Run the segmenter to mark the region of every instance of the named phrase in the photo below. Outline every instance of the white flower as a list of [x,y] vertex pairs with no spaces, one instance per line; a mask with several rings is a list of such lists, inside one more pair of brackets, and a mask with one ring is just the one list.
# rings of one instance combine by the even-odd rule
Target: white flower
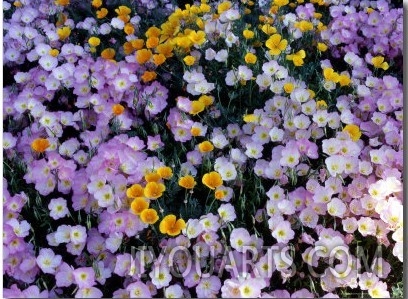
[[55,241],[59,244],[62,243],[66,243],[70,242],[70,240],[71,226],[66,225],[62,225],[58,227],[54,237]]
[[205,59],[209,61],[213,60],[216,56],[217,53],[212,49],[210,48],[206,50],[205,53]]
[[68,213],[67,202],[65,199],[61,198],[57,198],[55,199],[51,199],[50,203],[49,203],[48,207],[50,211],[50,217],[51,217],[56,220],[65,217]]
[[72,243],[77,244],[86,242],[87,235],[86,232],[86,228],[82,226],[78,225],[71,227],[70,234],[70,239]]
[[39,64],[43,67],[44,70],[50,71],[55,68],[58,64],[58,60],[57,58],[47,54],[47,55],[42,56],[39,60]]
[[215,85],[214,83],[210,83],[204,80],[205,81],[198,82],[200,83],[195,84],[194,89],[198,94],[206,94],[215,89]]
[[217,165],[217,170],[214,166],[214,168],[221,176],[224,181],[230,181],[235,179],[237,175],[237,172],[235,167],[233,163],[229,162],[226,162],[219,165]]
[[328,213],[332,216],[336,216],[341,218],[346,212],[347,210],[347,208],[343,201],[337,198],[332,198],[332,199],[327,205],[327,209]]
[[44,273],[54,274],[56,270],[56,269],[61,263],[62,257],[59,255],[55,255],[54,251],[48,248],[44,248],[42,249],[41,249],[39,254],[36,260],[39,267]]
[[17,140],[12,134],[8,132],[4,132],[3,135],[3,149],[9,149],[13,148],[16,144]]
[[279,142],[283,140],[284,132],[285,131],[276,127],[274,127],[269,131],[269,135],[270,137],[272,142]]
[[158,289],[169,286],[170,280],[171,282],[172,277],[168,268],[164,266],[154,266],[152,271],[149,274],[150,277],[152,282],[157,289]]
[[124,23],[121,19],[117,18],[112,18],[111,22],[111,26],[116,29],[122,30],[123,29],[125,24]]
[[172,285],[166,288],[164,294],[166,299],[167,298],[182,298],[183,296],[183,290],[180,285],[176,284],[174,285]]
[[346,162],[344,157],[339,155],[334,155],[325,159],[325,163],[328,171],[329,171],[330,175],[334,177],[342,173],[345,169],[345,162]]
[[233,221],[236,219],[236,215],[234,207],[230,204],[229,203],[227,204],[222,204],[217,210],[220,217],[224,222]]
[[262,74],[258,74],[256,78],[256,82],[260,88],[260,90],[263,90],[267,88],[271,85],[272,81],[272,79],[270,75],[263,73]]
[[272,232],[272,236],[276,239],[278,243],[288,243],[294,236],[294,232],[291,228],[291,226],[289,222],[287,221],[283,221],[279,223],[278,223],[275,228]]
[[13,231],[17,237],[19,237],[23,238],[29,235],[30,225],[27,221],[23,220],[22,222],[18,222],[18,220],[13,218],[8,221],[7,220],[7,224],[11,226],[13,229]]

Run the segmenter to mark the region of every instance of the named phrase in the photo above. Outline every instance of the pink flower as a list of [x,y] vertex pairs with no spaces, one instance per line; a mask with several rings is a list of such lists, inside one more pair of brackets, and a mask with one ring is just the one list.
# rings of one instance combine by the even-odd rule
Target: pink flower
[[74,281],[78,286],[80,288],[89,288],[95,285],[95,273],[92,267],[84,267],[76,269],[73,272]]
[[91,288],[80,288],[75,295],[75,298],[102,298],[103,294],[98,288],[94,287],[89,287]]
[[37,264],[44,273],[48,273],[53,274],[55,273],[56,269],[61,263],[62,257],[59,255],[55,255],[55,254],[52,249],[44,248],[40,250],[40,253],[37,258]]
[[208,298],[215,297],[218,293],[221,287],[221,283],[220,279],[216,276],[212,275],[212,276],[204,278],[201,279],[199,283],[196,287],[197,296],[200,298]]
[[280,159],[280,165],[283,166],[291,167],[292,168],[299,164],[300,154],[297,148],[297,147],[292,144],[291,145],[287,144],[285,148],[283,149],[281,153],[282,157]]
[[249,245],[251,241],[251,238],[248,232],[245,228],[234,228],[231,233],[230,237],[231,247],[235,249],[239,252],[243,252],[243,247]]
[[287,244],[291,239],[293,239],[295,234],[291,227],[290,223],[287,221],[283,221],[278,223],[272,232],[272,236],[276,239],[278,243],[283,243]]
[[142,282],[140,281],[129,284],[126,288],[130,295],[130,298],[152,298],[152,295],[148,287]]

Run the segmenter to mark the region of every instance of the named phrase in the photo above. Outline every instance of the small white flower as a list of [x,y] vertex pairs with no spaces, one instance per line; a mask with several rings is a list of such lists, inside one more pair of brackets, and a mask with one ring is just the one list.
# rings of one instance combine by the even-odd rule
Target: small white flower
[[48,207],[50,211],[50,217],[51,217],[56,220],[65,217],[68,213],[67,202],[65,199],[61,198],[57,198],[55,199],[51,199],[50,203],[49,203]]

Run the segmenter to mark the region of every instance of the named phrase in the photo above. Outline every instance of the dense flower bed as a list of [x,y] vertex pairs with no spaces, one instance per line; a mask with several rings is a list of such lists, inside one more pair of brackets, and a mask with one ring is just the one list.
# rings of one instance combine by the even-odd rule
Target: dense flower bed
[[402,296],[403,226],[403,176],[402,5],[387,1],[283,0],[202,1],[184,5],[164,0],[109,1],[43,0],[7,1],[3,1],[4,27],[3,149],[4,153],[3,194],[3,291],[5,297],[169,297],[271,297],[379,297]]

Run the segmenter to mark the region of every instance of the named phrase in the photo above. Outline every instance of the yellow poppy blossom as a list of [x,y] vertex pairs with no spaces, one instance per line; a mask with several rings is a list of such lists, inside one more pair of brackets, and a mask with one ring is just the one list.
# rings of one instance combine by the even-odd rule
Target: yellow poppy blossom
[[203,153],[211,152],[214,148],[213,144],[209,141],[204,141],[200,143],[199,142],[198,147],[200,152]]
[[144,191],[143,187],[139,184],[133,184],[132,186],[127,189],[126,193],[127,197],[132,198],[142,197],[144,193]]
[[282,51],[286,49],[288,43],[287,40],[281,38],[283,37],[279,34],[273,34],[266,42],[265,44],[268,49],[269,49],[269,53],[272,55],[279,55]]
[[156,199],[162,196],[163,193],[166,189],[164,184],[155,182],[148,182],[145,187],[144,189],[144,193],[145,197],[152,199]]
[[171,236],[176,236],[180,234],[182,229],[186,227],[185,221],[181,218],[177,220],[175,215],[171,214],[164,217],[159,226],[160,232],[163,234],[167,234]]
[[193,176],[189,175],[187,175],[182,177],[181,177],[178,182],[179,186],[180,186],[186,189],[193,189],[197,183],[196,182]]
[[31,144],[31,149],[38,153],[42,153],[46,151],[46,149],[50,147],[50,143],[48,139],[42,138],[36,138]]
[[218,172],[214,171],[213,172],[207,173],[203,175],[202,181],[204,185],[213,190],[218,187],[220,187],[223,183],[223,181],[220,174]]
[[157,212],[155,209],[148,208],[148,209],[143,210],[140,214],[140,218],[143,223],[148,224],[152,224],[156,223],[159,219]]
[[362,134],[359,127],[356,125],[352,124],[348,124],[343,128],[343,132],[347,132],[352,140],[354,141],[358,141],[360,138]]
[[122,114],[123,113],[125,109],[123,105],[119,104],[115,104],[112,106],[112,110],[113,114],[117,116]]
[[149,208],[149,202],[143,197],[136,197],[131,203],[130,207],[132,212],[137,215],[141,215],[139,214],[143,212],[142,211]]

